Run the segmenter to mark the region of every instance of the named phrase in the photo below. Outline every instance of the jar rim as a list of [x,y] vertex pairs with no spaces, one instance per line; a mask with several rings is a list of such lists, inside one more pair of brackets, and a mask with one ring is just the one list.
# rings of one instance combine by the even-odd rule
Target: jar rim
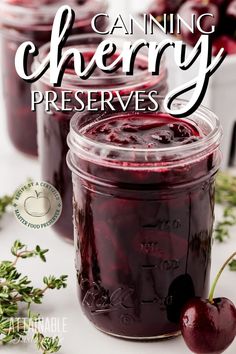
[[[63,2],[59,3],[58,1],[54,4],[55,3],[49,4],[46,2],[41,5],[39,1],[33,2],[33,6],[23,6],[18,4],[10,3],[6,0],[0,0],[0,11],[4,13],[0,21],[0,23],[9,24],[13,25],[20,28],[28,25],[32,25],[42,27],[46,25],[51,25],[56,13],[60,6],[65,5]],[[108,0],[92,0],[88,3],[87,1],[83,4],[76,4],[74,0],[67,1],[67,5],[71,6],[75,11],[75,21],[86,20],[90,21],[93,16],[97,14],[97,12],[104,11],[108,8]],[[92,1],[93,4],[89,3]]]
[[[63,76],[63,82],[62,86],[71,86],[72,89],[78,89],[78,86],[84,87],[85,87],[88,92],[90,90],[88,88],[102,83],[105,81],[113,84],[109,85],[104,89],[99,87],[99,91],[110,90],[120,90],[120,86],[127,86],[128,83],[131,86],[138,86],[142,87],[150,82],[153,82],[155,77],[147,70],[142,70],[134,75],[127,75],[124,73],[120,75],[115,75],[116,83],[114,84],[114,76],[104,75],[98,75],[100,76],[93,75],[85,80],[81,80],[78,85],[78,78],[75,72],[71,73],[65,72]],[[107,35],[102,35],[95,33],[93,33],[88,36],[88,34],[80,34],[72,35],[67,39],[66,43],[65,48],[75,45],[77,49],[82,48],[82,53],[88,52],[89,45],[96,45],[101,41],[110,37]],[[50,43],[47,43],[40,47],[39,54],[34,60],[32,67],[33,72],[41,63],[45,56],[49,51],[50,47]],[[165,56],[163,55],[161,62],[159,75],[156,75],[156,82],[153,84],[160,82],[160,77],[166,76],[165,61]],[[121,45],[127,37],[120,35],[115,35],[111,38],[118,44],[117,49],[122,49]],[[48,71],[43,74],[40,80],[48,85],[49,81],[49,76]],[[136,57],[141,59],[139,60],[147,61],[147,55],[139,52]],[[126,82],[122,82],[125,78]],[[131,40],[130,36],[128,40]],[[120,85],[119,81],[121,81]]]
[[[154,168],[175,167],[183,165],[183,163],[190,163],[194,162],[193,158],[194,156],[198,159],[211,153],[219,146],[222,135],[222,129],[219,118],[210,110],[204,106],[200,106],[191,116],[201,118],[206,121],[211,129],[210,133],[199,140],[190,144],[161,148],[135,148],[114,145],[111,143],[98,142],[84,135],[78,128],[78,118],[82,119],[88,112],[76,113],[72,118],[70,124],[70,132],[68,135],[67,142],[71,152],[74,154],[85,154],[86,158],[101,162],[101,155],[96,155],[95,151],[101,150],[105,156],[105,151],[115,151],[125,155],[135,152],[135,154],[143,156],[143,162],[125,159],[131,163],[131,166],[121,166],[128,169],[136,168],[147,168],[147,164]],[[154,162],[148,162],[144,160],[147,153],[156,155],[158,159]],[[184,105],[189,101],[182,99],[176,99],[172,105]],[[110,158],[106,158],[106,163],[114,165],[115,159]],[[156,96],[158,103],[163,102],[164,98],[163,96]],[[166,161],[161,159],[161,156],[169,157],[172,156],[172,158]],[[164,111],[159,111],[155,113],[151,112],[145,112],[152,115],[154,115]],[[117,115],[126,114],[130,112],[121,112]],[[179,157],[178,153],[184,154],[184,156]],[[140,116],[146,113],[144,112],[140,112]],[[104,114],[101,113],[104,119]],[[110,117],[114,115],[111,113]]]

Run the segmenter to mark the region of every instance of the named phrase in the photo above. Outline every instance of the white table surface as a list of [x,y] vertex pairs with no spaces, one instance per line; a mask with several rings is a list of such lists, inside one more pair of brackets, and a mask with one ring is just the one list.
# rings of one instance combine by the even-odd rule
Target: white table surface
[[[19,224],[12,215],[8,215],[0,221],[0,259],[9,259],[11,246],[15,239],[19,239],[32,247],[37,244],[50,249],[46,265],[37,260],[28,260],[20,262],[20,269],[31,277],[35,286],[40,286],[42,277],[51,274],[59,275],[64,274],[69,274],[68,288],[60,291],[52,291],[46,294],[43,305],[35,306],[34,310],[45,317],[56,318],[59,323],[59,333],[50,333],[62,336],[62,345],[61,354],[118,354],[122,353],[129,354],[185,354],[190,353],[181,337],[167,341],[144,343],[124,341],[110,337],[97,331],[86,319],[82,314],[77,299],[74,266],[74,253],[73,246],[64,242],[50,229],[42,231],[31,231]],[[18,153],[9,143],[5,127],[4,110],[3,102],[0,98],[0,110],[1,114],[0,123],[0,195],[12,192],[29,177],[40,180],[40,170],[38,162],[27,158]],[[225,244],[215,244],[213,248],[212,277],[227,258],[236,248],[236,227],[232,232],[232,238]],[[236,273],[231,272],[227,269],[222,276],[214,295],[228,297],[236,303]],[[28,343],[0,348],[0,353],[9,354],[33,354],[38,352],[32,344]],[[236,340],[225,353],[230,354],[236,354]],[[60,331],[64,322],[65,331]],[[117,3],[113,0],[112,4]]]

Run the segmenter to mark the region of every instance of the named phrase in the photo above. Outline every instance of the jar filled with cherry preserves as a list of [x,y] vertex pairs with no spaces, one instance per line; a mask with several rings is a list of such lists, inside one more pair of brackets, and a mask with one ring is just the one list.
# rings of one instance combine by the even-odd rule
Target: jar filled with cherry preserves
[[[50,91],[55,91],[58,97],[56,104],[56,108],[52,105],[48,112],[45,109],[45,102],[37,106],[38,138],[39,152],[43,179],[55,186],[61,195],[63,203],[63,208],[61,216],[59,220],[54,227],[66,240],[73,241],[72,202],[72,188],[71,173],[66,163],[66,157],[68,150],[66,140],[70,125],[70,120],[76,109],[87,109],[89,104],[89,97],[96,101],[100,101],[103,93],[110,94],[114,97],[118,91],[121,97],[138,90],[147,92],[153,90],[163,95],[167,92],[167,71],[163,60],[159,75],[154,76],[148,72],[148,48],[142,54],[138,54],[135,61],[133,75],[125,75],[120,67],[118,70],[112,73],[105,73],[96,67],[90,78],[83,80],[78,77],[75,72],[73,60],[68,63],[62,81],[61,87],[52,87],[49,83],[49,72],[46,72],[44,76],[37,82],[36,89],[42,93]],[[75,36],[71,36],[63,49],[74,48],[80,51],[83,55],[86,66],[90,62],[93,57],[98,46],[106,37],[94,34],[89,37],[87,35]],[[49,51],[49,45],[47,44],[41,48],[40,55],[33,64],[34,70],[38,67]],[[112,37],[112,41],[117,45],[117,51],[109,60],[114,61],[118,55],[126,38],[120,37]],[[67,106],[62,101],[62,93],[67,91]]]
[[[68,156],[68,165],[72,171],[73,181],[74,218],[77,274],[79,297],[84,314],[98,329],[111,335],[125,338],[142,340],[173,337],[179,334],[179,319],[182,306],[190,298],[194,296],[205,297],[208,293],[214,214],[214,201],[215,177],[220,165],[221,155],[219,148],[221,129],[218,118],[211,112],[204,108],[200,108],[186,118],[175,118],[166,113],[162,98],[158,98],[159,111],[151,114],[148,110],[150,103],[147,96],[141,106],[146,111],[136,112],[134,100],[125,113],[121,110],[119,102],[115,103],[116,111],[78,113],[72,118],[68,142],[70,149]],[[183,108],[186,102],[177,99],[171,106],[175,109]]]
[[[10,139],[16,148],[20,151],[31,156],[37,156],[37,134],[36,113],[31,111],[31,85],[22,80],[17,74],[15,68],[15,53],[20,44],[26,41],[32,41],[38,48],[44,44],[50,41],[52,26],[56,12],[65,2],[61,0],[0,0],[0,23],[1,41],[2,63],[3,89],[8,130]],[[91,21],[94,15],[107,10],[107,2],[103,0],[86,0],[82,1],[70,0],[65,3],[71,6],[75,13],[75,22],[73,28],[72,33],[83,33],[92,32]],[[97,26],[104,29],[106,25],[104,19],[100,18],[98,22]],[[27,66],[28,73],[31,69],[32,61],[28,57]]]

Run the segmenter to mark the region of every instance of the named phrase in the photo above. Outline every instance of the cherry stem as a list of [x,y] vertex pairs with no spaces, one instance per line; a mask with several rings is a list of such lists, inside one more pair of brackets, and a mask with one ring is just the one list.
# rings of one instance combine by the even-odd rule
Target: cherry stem
[[234,252],[226,261],[221,268],[216,277],[213,283],[211,290],[210,289],[209,300],[212,304],[213,302],[214,294],[217,283],[221,275],[225,268],[232,259],[233,258],[236,256],[236,252]]

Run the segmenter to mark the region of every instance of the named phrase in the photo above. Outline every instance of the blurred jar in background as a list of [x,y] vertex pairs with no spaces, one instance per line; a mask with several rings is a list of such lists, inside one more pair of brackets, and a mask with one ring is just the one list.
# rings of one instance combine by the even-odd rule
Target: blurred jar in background
[[[56,12],[60,6],[65,5],[64,0],[0,0],[0,21],[1,43],[2,60],[3,92],[4,96],[8,130],[10,138],[15,147],[22,152],[28,155],[37,156],[37,136],[36,113],[31,111],[31,85],[23,81],[16,73],[14,60],[16,51],[20,44],[25,41],[32,41],[38,47],[49,41],[51,37],[51,31],[53,22]],[[75,12],[75,21],[72,33],[83,33],[92,32],[91,24],[91,20],[95,14],[106,11],[107,7],[107,0],[67,0],[66,4],[71,6]],[[28,73],[32,65],[32,61],[28,59]],[[105,22],[99,24],[100,28],[105,28]]]
[[[79,79],[74,70],[73,60],[69,62],[64,75],[61,87],[52,87],[49,83],[48,71],[35,85],[35,90],[42,92],[55,90],[58,95],[57,105],[60,111],[56,111],[52,106],[50,112],[45,112],[45,102],[37,106],[38,137],[39,151],[43,179],[55,186],[61,195],[63,204],[63,210],[60,218],[54,227],[58,233],[66,239],[72,241],[73,237],[72,210],[72,187],[71,172],[66,163],[66,157],[68,150],[66,139],[69,132],[70,124],[70,120],[74,113],[74,107],[81,108],[74,96],[78,90],[83,92],[79,97],[86,107],[88,100],[89,92],[93,91],[92,99],[101,101],[101,91],[113,92],[113,97],[117,91],[123,96],[129,95],[133,91],[144,91],[148,92],[153,90],[157,91],[160,95],[164,95],[167,90],[167,72],[164,60],[161,66],[159,76],[153,76],[148,70],[148,66],[147,47],[144,52],[137,55],[134,67],[134,75],[125,75],[121,69],[111,74],[106,74],[97,67],[91,77],[86,80]],[[89,36],[85,35],[75,36],[71,36],[67,42],[65,50],[71,47],[78,49],[83,55],[86,65],[90,62],[98,46],[101,41],[107,39],[107,37],[93,34]],[[49,43],[40,48],[40,53],[33,65],[35,71],[42,61],[50,50]],[[66,97],[70,102],[66,107],[72,111],[62,110],[61,91],[68,91],[72,93]],[[113,35],[112,39],[118,48],[116,53],[118,54],[122,47],[126,37],[114,37]]]

